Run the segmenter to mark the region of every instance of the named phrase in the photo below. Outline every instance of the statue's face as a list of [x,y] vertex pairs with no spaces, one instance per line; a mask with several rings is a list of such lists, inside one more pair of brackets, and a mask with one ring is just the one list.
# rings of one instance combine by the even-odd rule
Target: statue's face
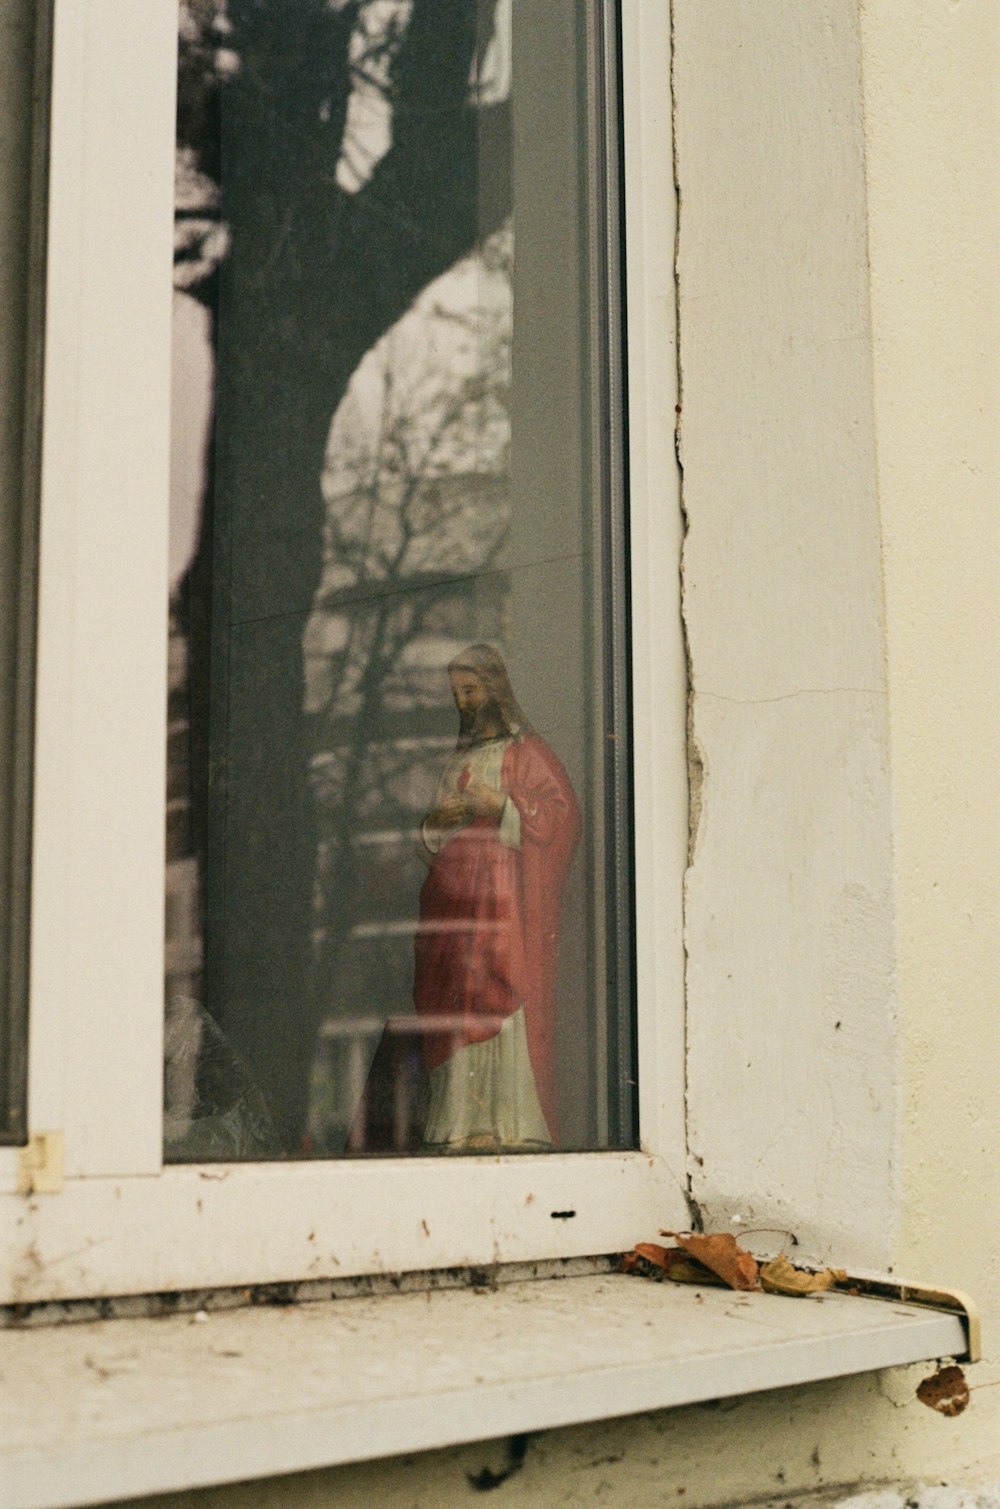
[[448,672],[452,693],[459,714],[460,731],[463,735],[485,737],[496,731],[498,723],[496,706],[480,677],[473,671],[457,668]]
[[470,715],[474,718],[488,703],[489,697],[484,684],[477,674],[471,671],[459,668],[449,671],[449,678],[453,697],[460,716]]

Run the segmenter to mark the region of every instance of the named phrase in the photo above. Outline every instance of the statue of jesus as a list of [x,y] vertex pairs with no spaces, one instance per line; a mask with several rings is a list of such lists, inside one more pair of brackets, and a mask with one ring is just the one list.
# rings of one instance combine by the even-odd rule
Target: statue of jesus
[[517,703],[504,662],[492,646],[475,643],[450,662],[448,673],[460,721],[457,743],[442,773],[433,806],[422,823],[422,838],[430,868],[421,892],[419,925],[415,940],[414,1004],[425,1024],[424,1045],[430,1085],[423,1146],[430,1151],[508,1151],[552,1148],[558,1138],[555,1073],[555,996],[562,888],[580,832],[580,814],[569,779],[553,750],[529,725]]

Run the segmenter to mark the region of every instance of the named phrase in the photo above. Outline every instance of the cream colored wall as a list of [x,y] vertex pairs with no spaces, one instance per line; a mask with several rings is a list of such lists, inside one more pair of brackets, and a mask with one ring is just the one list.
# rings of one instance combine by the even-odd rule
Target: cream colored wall
[[772,0],[764,7],[742,0],[674,0],[675,146],[680,199],[678,250],[684,604],[690,659],[690,725],[702,768],[701,808],[686,885],[687,1106],[692,1188],[709,1225],[788,1230],[809,1257],[866,1270],[890,1263],[899,1207],[899,1074],[893,961],[892,828],[866,234],[861,40],[855,0]]
[[[997,1093],[1000,1040],[1000,257],[1000,7],[996,0],[868,0],[863,8],[876,417],[888,632],[888,674],[896,843],[898,963],[904,1058],[904,1207],[898,1266],[908,1272],[943,1275],[974,1294],[983,1308],[985,1362],[972,1377],[980,1385],[1000,1378],[1000,1097]],[[939,1471],[971,1471],[983,1460],[1000,1467],[1000,1389],[977,1395],[966,1417],[939,1430]]]
[[[964,1286],[980,1300],[987,1360],[970,1375],[981,1388],[965,1415],[949,1422],[929,1412],[912,1397],[918,1369],[544,1435],[530,1444],[523,1468],[488,1497],[496,1506],[649,1506],[729,1503],[826,1484],[924,1477],[970,1481],[1000,1474],[1000,1386],[1000,1242],[1000,1145],[996,1090],[1000,900],[998,513],[1000,397],[996,248],[1000,243],[1000,6],[996,0],[866,0],[861,11],[878,504],[882,525],[894,851],[896,973],[902,1079],[901,1220],[891,1244],[896,1271]],[[381,1502],[433,1509],[479,1501],[466,1474],[503,1465],[504,1448],[498,1444],[172,1499],[173,1505],[335,1505],[357,1509]],[[763,0],[733,0],[748,23],[762,16]],[[844,8],[815,1],[832,26]],[[780,5],[795,12],[796,0],[767,0],[767,15]]]

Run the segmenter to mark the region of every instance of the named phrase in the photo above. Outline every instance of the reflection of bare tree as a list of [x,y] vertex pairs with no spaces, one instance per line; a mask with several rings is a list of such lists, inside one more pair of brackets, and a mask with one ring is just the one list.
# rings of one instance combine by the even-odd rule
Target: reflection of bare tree
[[[307,746],[318,719],[304,720],[303,629],[322,578],[328,611],[332,592],[383,590],[376,608],[349,616],[350,652],[332,667],[326,725],[391,705],[390,686],[408,687],[415,673],[402,648],[427,628],[432,609],[404,604],[393,583],[415,586],[430,564],[428,521],[436,509],[461,512],[435,471],[459,418],[419,440],[387,424],[378,474],[386,479],[398,454],[399,495],[380,483],[367,528],[366,567],[350,588],[324,578],[323,527],[331,528],[327,561],[350,532],[349,518],[325,507],[320,482],[330,421],[362,359],[430,285],[505,221],[509,208],[509,111],[497,45],[499,5],[487,0],[183,0],[179,136],[190,193],[179,232],[180,279],[213,310],[217,363],[214,426],[199,547],[181,592],[180,624],[189,638],[193,837],[201,877],[208,1009],[240,1049],[278,1115],[282,1147],[300,1147],[318,1003],[310,978],[309,935],[317,830],[307,779]],[[364,778],[360,757],[342,773],[359,797]]]
[[[418,582],[451,581],[490,569],[499,554],[509,522],[505,491],[484,507],[484,484],[504,486],[508,468],[511,299],[509,264],[510,231],[506,229],[427,292],[406,318],[366,357],[337,413],[329,441],[325,479],[324,563],[316,611],[329,615],[357,600],[379,598],[383,625],[393,613],[395,596]],[[373,647],[363,644],[359,621],[353,619],[323,697],[341,716],[356,711],[356,683],[370,664]]]
[[[318,998],[349,1055],[356,1050],[340,1031],[347,1016],[370,1016],[374,1004],[398,1011],[408,1008],[412,959],[410,937],[421,873],[414,840],[440,761],[439,713],[448,694],[440,666],[467,638],[501,633],[505,577],[496,570],[509,520],[508,480],[511,299],[509,228],[426,292],[413,310],[366,358],[340,408],[329,441],[323,578],[306,631],[306,702],[313,724],[313,782],[319,810],[316,922]],[[350,1087],[334,1090],[332,1115],[343,1131],[353,1110]],[[325,1140],[314,1118],[313,1137]]]

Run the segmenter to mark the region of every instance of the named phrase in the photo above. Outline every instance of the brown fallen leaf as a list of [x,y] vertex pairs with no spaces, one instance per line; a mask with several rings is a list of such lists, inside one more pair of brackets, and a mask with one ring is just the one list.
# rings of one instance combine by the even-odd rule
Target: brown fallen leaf
[[667,1278],[675,1282],[721,1288],[728,1287],[722,1278],[696,1261],[681,1254],[666,1273]]
[[794,1266],[782,1252],[778,1257],[763,1265],[760,1270],[760,1282],[764,1291],[791,1296],[803,1296],[831,1290],[838,1282],[846,1281],[846,1271],[827,1268],[819,1272],[814,1272]]
[[666,1277],[675,1282],[719,1286],[725,1286],[723,1281],[712,1271],[693,1259],[681,1248],[668,1248],[652,1243],[638,1243],[635,1249],[635,1255],[664,1270]]
[[916,1391],[917,1398],[927,1406],[948,1417],[953,1417],[963,1413],[970,1401],[970,1390],[963,1371],[959,1366],[952,1364],[942,1368],[921,1382]]
[[751,1254],[739,1246],[731,1233],[681,1233],[665,1231],[659,1234],[673,1237],[689,1256],[709,1269],[732,1289],[750,1291],[758,1289],[758,1264]]
[[668,1249],[658,1244],[648,1243],[637,1243],[634,1250],[634,1255],[661,1268],[669,1268],[672,1254],[678,1253],[679,1249]]

